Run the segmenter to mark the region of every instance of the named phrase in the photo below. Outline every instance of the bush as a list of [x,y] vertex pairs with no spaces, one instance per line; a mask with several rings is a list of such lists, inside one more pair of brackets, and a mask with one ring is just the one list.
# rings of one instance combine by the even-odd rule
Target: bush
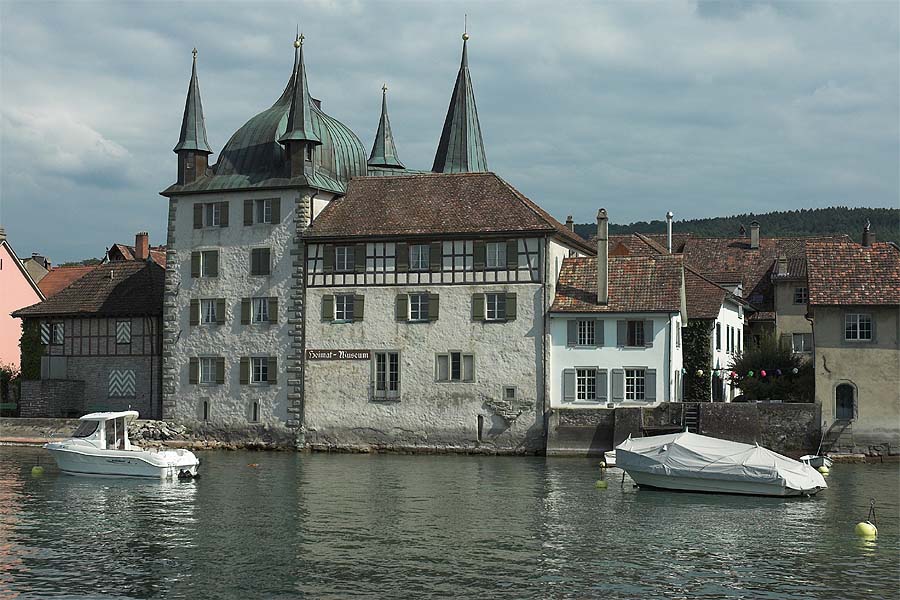
[[814,369],[811,362],[792,352],[790,348],[780,344],[772,334],[762,337],[758,346],[746,348],[744,352],[736,355],[730,367],[737,375],[735,382],[740,388],[747,400],[781,400],[789,402],[813,402],[815,390],[814,385]]

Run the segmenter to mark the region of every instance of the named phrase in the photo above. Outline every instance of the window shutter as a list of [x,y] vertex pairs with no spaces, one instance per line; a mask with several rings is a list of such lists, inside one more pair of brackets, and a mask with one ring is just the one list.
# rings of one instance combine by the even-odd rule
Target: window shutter
[[518,240],[508,240],[506,250],[506,261],[507,269],[512,270],[518,269]]
[[250,361],[249,357],[240,357],[240,384],[245,385],[249,384],[250,380]]
[[216,383],[220,385],[225,383],[225,361],[224,357],[218,357],[216,360]]
[[363,320],[364,316],[364,295],[354,295],[353,312],[353,321],[358,322]]
[[430,270],[433,272],[440,272],[442,269],[442,242],[431,242],[429,250],[429,258]]
[[191,278],[200,278],[201,262],[201,256],[200,252],[191,252]]
[[220,203],[220,227],[225,227],[229,226],[229,202],[225,201]]
[[191,357],[189,360],[189,384],[199,384],[199,359],[196,357]]
[[409,270],[409,248],[408,244],[400,242],[395,245],[395,263],[397,272],[405,272]]
[[792,350],[792,338],[791,334],[783,334],[780,336],[781,340],[781,345],[783,349]]
[[474,263],[474,269],[477,271],[485,269],[486,259],[486,246],[484,241],[476,240],[473,245]]
[[334,295],[323,295],[322,300],[322,320],[327,322],[334,321]]
[[653,320],[645,320],[643,325],[644,341],[644,346],[649,348],[653,346]]
[[428,315],[429,321],[434,321],[438,320],[439,316],[439,294],[429,294]]
[[225,305],[225,299],[220,298],[216,300],[216,323],[220,325],[225,323],[225,319],[226,308]]
[[324,273],[331,273],[334,271],[335,253],[335,247],[331,245],[326,245],[322,247],[323,249],[323,269]]
[[516,293],[507,293],[505,301],[506,317],[506,321],[512,321],[516,320],[517,312],[517,297]]
[[595,340],[595,345],[598,347],[603,347],[605,344],[604,321],[605,320],[599,319],[594,320]]
[[624,400],[625,378],[625,373],[623,369],[612,369],[612,397],[614,401],[619,401]]
[[258,249],[251,249],[250,260],[250,275],[259,275],[259,254]]
[[567,322],[567,346],[572,347],[577,345],[578,319],[568,319]]
[[278,323],[278,297],[268,297],[268,323]]
[[364,273],[366,270],[366,244],[356,244],[354,248],[354,269],[356,273]]
[[407,321],[408,317],[408,296],[405,294],[398,294],[396,297],[395,308],[396,308],[395,312],[396,320],[399,321]]
[[605,369],[599,369],[596,373],[596,388],[597,400],[601,402],[607,402],[609,397],[608,384],[608,371]]
[[576,398],[576,369],[564,369],[562,374],[563,378],[562,384],[563,392],[563,401],[574,401]]
[[472,299],[472,317],[474,321],[484,321],[485,309],[485,294],[473,294]]
[[244,200],[243,223],[246,227],[253,224],[253,200],[248,199]]
[[260,260],[261,274],[266,275],[271,275],[271,251],[268,247],[260,251]]
[[210,259],[209,276],[214,277],[218,277],[218,263],[219,253],[217,250],[209,253]]
[[271,221],[273,224],[277,224],[281,222],[280,209],[280,198],[275,198],[271,200]]
[[241,300],[241,324],[246,325],[250,323],[251,319],[251,299],[245,298]]
[[651,401],[655,401],[657,397],[656,390],[656,369],[647,369],[645,372],[645,400]]
[[617,346],[622,347],[626,346],[627,342],[627,321],[623,320],[617,320]]
[[193,228],[196,229],[202,228],[203,210],[203,203],[195,203],[193,206]]
[[268,362],[267,369],[267,380],[268,384],[273,385],[277,383],[277,357],[268,357],[267,362]]
[[199,325],[200,319],[200,303],[198,299],[190,299],[189,320],[190,326],[195,326]]

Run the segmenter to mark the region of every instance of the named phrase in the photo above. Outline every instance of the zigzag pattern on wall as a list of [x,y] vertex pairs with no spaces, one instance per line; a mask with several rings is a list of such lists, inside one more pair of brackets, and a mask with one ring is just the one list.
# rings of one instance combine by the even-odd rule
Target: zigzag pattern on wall
[[109,380],[108,393],[109,397],[124,398],[135,397],[135,374],[134,370],[122,370],[114,369],[109,372]]
[[116,340],[118,344],[126,344],[131,342],[131,321],[118,321],[116,325]]

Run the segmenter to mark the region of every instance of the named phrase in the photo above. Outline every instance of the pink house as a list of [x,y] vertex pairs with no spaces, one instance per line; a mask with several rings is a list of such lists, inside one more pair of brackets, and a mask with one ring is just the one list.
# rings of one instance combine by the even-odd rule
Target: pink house
[[12,317],[10,313],[15,310],[35,304],[44,300],[44,296],[24,267],[15,252],[6,239],[5,230],[0,226],[0,364],[11,365],[18,368],[20,364],[20,355],[19,342],[21,334],[21,319]]

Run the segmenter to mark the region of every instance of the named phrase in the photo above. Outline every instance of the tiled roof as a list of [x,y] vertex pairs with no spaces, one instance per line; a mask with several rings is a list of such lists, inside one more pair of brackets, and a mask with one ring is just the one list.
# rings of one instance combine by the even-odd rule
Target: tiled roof
[[728,291],[686,266],[685,272],[686,304],[688,319],[713,319],[717,318],[728,293]]
[[806,279],[807,275],[807,259],[802,257],[787,258],[782,271],[777,258],[772,277],[776,280],[785,280]]
[[409,236],[446,236],[454,234],[472,235],[496,233],[544,233],[556,236],[575,248],[587,253],[596,251],[589,244],[495,174],[491,173],[442,174],[354,178],[348,186],[347,195],[329,203],[303,235],[308,238],[394,237]]
[[14,317],[66,316],[117,316],[162,315],[164,269],[153,262],[116,261],[95,267],[65,288],[43,302],[15,311]]
[[597,259],[593,257],[564,258],[558,282],[556,296],[550,310],[556,312],[678,312],[681,306],[680,292],[681,288],[682,260],[680,256],[670,255],[652,256],[610,257],[609,262],[609,302],[605,306],[597,303]]
[[88,266],[53,267],[41,280],[38,285],[46,298],[53,296],[77,280],[97,267],[97,265],[92,265]]
[[[617,234],[609,236],[610,251],[611,255],[619,248],[617,255],[625,256],[632,255],[639,255],[643,256],[666,253],[667,236],[662,234],[629,233],[631,234]],[[673,253],[680,253],[685,243],[693,235],[681,233],[683,234],[673,234]],[[597,240],[596,235],[590,237],[590,243],[596,244]]]
[[[110,253],[117,253],[121,256],[121,260],[135,260],[134,256],[135,248],[134,246],[130,246],[119,243],[115,243],[110,249]],[[159,265],[165,267],[166,263],[166,248],[163,244],[162,246],[150,247],[150,258]]]
[[809,304],[814,305],[900,305],[900,249],[890,243],[874,243],[869,248],[853,242],[817,242],[806,245],[809,264]]

